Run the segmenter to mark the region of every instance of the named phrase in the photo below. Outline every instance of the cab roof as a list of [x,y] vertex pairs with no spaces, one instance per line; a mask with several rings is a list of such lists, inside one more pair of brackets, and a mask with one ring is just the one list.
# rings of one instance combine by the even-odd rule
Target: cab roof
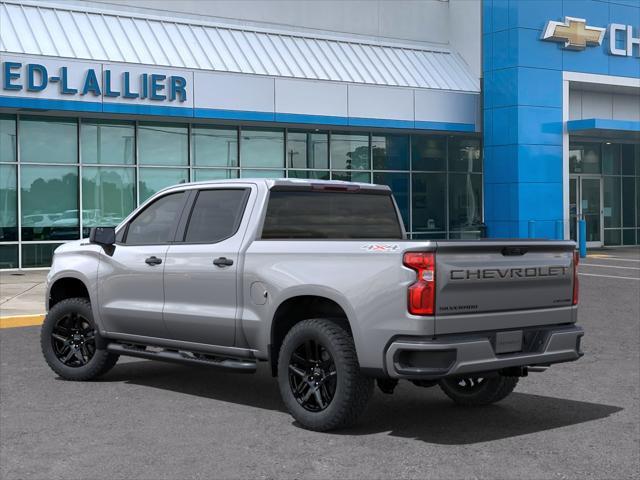
[[164,188],[160,192],[172,189],[189,188],[188,187],[227,184],[244,184],[248,183],[263,184],[270,190],[318,190],[341,191],[365,191],[386,194],[392,192],[388,186],[383,185],[335,180],[327,180],[305,179],[281,178],[272,179],[258,178],[239,178],[237,179],[225,179],[183,183]]

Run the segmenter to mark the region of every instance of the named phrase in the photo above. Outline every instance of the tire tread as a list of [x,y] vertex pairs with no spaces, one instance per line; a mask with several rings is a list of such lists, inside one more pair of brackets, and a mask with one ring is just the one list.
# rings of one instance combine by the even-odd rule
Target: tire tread
[[[76,369],[72,369],[62,365],[53,353],[50,342],[50,336],[48,332],[48,324],[54,320],[58,311],[68,307],[79,309],[88,308],[91,312],[91,305],[88,299],[80,297],[63,299],[52,307],[45,318],[41,333],[41,349],[46,362],[51,369],[61,377],[66,380],[77,381],[87,381],[92,380],[106,373],[114,367],[118,360],[119,356],[115,354],[102,350],[96,349],[94,355],[89,363],[84,367]],[[89,319],[93,324],[93,318]]]
[[[345,390],[343,395],[334,397],[333,401],[340,402],[331,418],[321,422],[309,422],[296,417],[295,412],[291,412],[307,429],[318,431],[325,431],[343,428],[353,425],[364,410],[374,390],[374,384],[373,380],[361,374],[356,351],[352,336],[339,323],[331,319],[309,319],[297,323],[287,334],[283,342],[283,346],[300,331],[311,328],[321,332],[328,337],[332,344],[344,359],[344,366],[347,372],[344,379]],[[289,362],[280,356],[279,362]],[[278,380],[288,382],[288,378]],[[281,348],[281,354],[285,349]]]

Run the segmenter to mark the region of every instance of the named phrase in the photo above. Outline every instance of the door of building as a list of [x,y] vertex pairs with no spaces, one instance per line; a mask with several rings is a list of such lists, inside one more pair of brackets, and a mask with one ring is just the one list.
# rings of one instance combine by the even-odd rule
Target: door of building
[[570,235],[572,239],[578,241],[578,220],[584,219],[586,223],[586,239],[587,247],[593,248],[602,246],[603,242],[603,215],[602,180],[601,176],[580,175],[570,177],[569,191],[570,215]]

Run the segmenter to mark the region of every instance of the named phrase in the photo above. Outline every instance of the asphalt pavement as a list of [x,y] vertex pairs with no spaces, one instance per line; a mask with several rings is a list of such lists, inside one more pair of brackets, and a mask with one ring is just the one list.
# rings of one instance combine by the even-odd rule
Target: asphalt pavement
[[533,373],[520,381],[515,393],[499,404],[471,409],[454,406],[438,388],[423,389],[403,382],[392,396],[377,391],[357,427],[333,433],[313,433],[300,428],[285,411],[275,382],[265,365],[254,375],[241,375],[206,369],[122,358],[116,367],[98,382],[78,383],[62,381],[48,369],[39,351],[39,327],[0,329],[0,479],[77,479],[298,478],[417,478],[622,479],[639,478],[640,464],[640,249],[611,250],[596,252],[581,263],[581,303],[579,323],[585,328],[584,357],[576,362],[552,366],[546,373]]

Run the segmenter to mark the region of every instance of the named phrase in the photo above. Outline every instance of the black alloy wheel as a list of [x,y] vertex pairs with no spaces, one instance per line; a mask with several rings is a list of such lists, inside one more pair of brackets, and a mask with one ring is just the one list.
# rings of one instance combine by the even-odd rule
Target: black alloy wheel
[[297,347],[291,355],[288,367],[289,384],[294,397],[303,408],[311,412],[319,412],[325,410],[331,403],[335,395],[337,374],[335,362],[328,349],[316,341],[309,339]]
[[96,352],[95,331],[91,323],[83,316],[77,313],[70,313],[58,319],[53,327],[51,334],[51,340],[54,354],[60,362],[66,366],[74,368],[82,367],[88,364]]
[[286,334],[279,351],[277,368],[278,384],[282,398],[288,410],[303,428],[316,431],[328,431],[353,425],[364,410],[374,388],[374,379],[361,373],[353,338],[345,319],[333,319],[317,318],[303,320],[295,324]]
[[42,352],[46,362],[52,370],[65,380],[86,381],[95,379],[109,371],[117,363],[118,355],[109,352],[100,337],[93,318],[93,310],[88,298],[76,297],[61,300],[51,307],[44,320],[41,331],[40,341]]
[[461,377],[456,379],[456,388],[460,391],[466,393],[472,393],[476,392],[480,390],[484,384],[486,378],[480,377]]
[[510,395],[515,388],[518,382],[518,377],[508,377],[497,374],[487,375],[483,377],[451,377],[440,380],[439,384],[444,393],[448,396],[455,402],[461,405],[472,406],[486,405],[500,401]]

